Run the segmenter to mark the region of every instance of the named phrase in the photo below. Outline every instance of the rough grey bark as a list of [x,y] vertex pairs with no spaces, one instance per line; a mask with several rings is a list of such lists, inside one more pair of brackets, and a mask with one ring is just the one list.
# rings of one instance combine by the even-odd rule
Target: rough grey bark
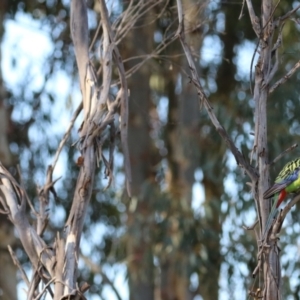
[[[277,69],[278,60],[272,59],[272,51],[277,51],[278,49],[274,48],[273,38],[274,32],[273,7],[273,2],[269,0],[262,1],[262,9],[260,21],[255,14],[250,0],[247,3],[253,28],[259,40],[259,56],[258,61],[255,67],[255,83],[253,96],[255,103],[255,142],[253,147],[253,151],[256,155],[257,165],[259,176],[256,190],[254,195],[257,207],[261,231],[261,235],[265,230],[265,225],[270,209],[270,204],[263,200],[263,193],[268,188],[269,182],[267,135],[267,102],[269,90],[269,85]],[[281,280],[279,256],[279,251],[276,240],[273,240],[268,242],[270,247],[266,248],[264,254],[263,277],[265,284],[263,294],[264,299],[280,299],[280,284]]]

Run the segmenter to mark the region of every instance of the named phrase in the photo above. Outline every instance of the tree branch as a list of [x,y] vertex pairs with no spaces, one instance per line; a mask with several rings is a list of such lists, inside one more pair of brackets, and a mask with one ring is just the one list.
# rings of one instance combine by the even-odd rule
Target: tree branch
[[27,276],[18,259],[15,254],[10,245],[8,245],[8,250],[12,258],[13,262],[18,268],[20,272],[22,278],[27,286],[28,288],[30,284],[30,282]]
[[53,171],[55,168],[60,154],[65,144],[68,139],[75,122],[83,107],[83,102],[81,102],[75,111],[73,115],[67,130],[64,135],[59,145],[54,158],[52,165]]
[[273,93],[278,86],[283,84],[298,70],[300,66],[300,59],[289,72],[274,84],[269,90],[269,94]]
[[[110,27],[106,5],[104,1],[100,1],[100,11],[102,22],[103,41],[102,70],[102,86],[100,90],[92,65],[88,63],[84,86],[82,89],[83,97],[88,104],[89,102],[88,112],[85,111],[83,125],[80,129],[80,138],[78,145],[81,152],[81,159],[80,170],[75,189],[71,210],[66,223],[67,233],[65,252],[65,258],[63,270],[63,275],[61,286],[57,289],[57,293],[61,293],[62,285],[64,290],[63,296],[79,295],[81,293],[76,284],[79,252],[79,245],[83,228],[85,217],[91,196],[94,182],[96,163],[101,159],[102,147],[103,143],[108,137],[105,132],[106,128],[113,122],[124,91],[122,86],[119,92],[120,94],[113,102],[109,98],[109,92],[111,84],[112,68],[112,54],[115,48],[113,37],[110,33]],[[80,14],[87,14],[86,7],[80,10]],[[71,37],[80,41],[80,37],[76,37],[76,30]],[[113,157],[111,155],[110,160],[111,166]],[[54,295],[59,299],[60,294]],[[127,86],[125,80],[126,94],[127,92]],[[78,65],[79,70],[83,67]],[[84,103],[83,108],[87,109]],[[58,251],[62,246],[58,246]],[[74,13],[73,19],[76,17]],[[76,62],[79,63],[79,58]],[[62,262],[60,261],[60,267]]]
[[185,40],[183,15],[182,4],[180,0],[177,0],[178,16],[179,21],[179,25],[176,36],[179,37],[181,43],[190,67],[192,77],[191,80],[194,84],[197,90],[200,101],[200,108],[203,104],[209,116],[218,133],[219,133],[234,156],[238,165],[244,169],[253,182],[257,182],[258,175],[256,171],[246,160],[240,151],[238,150],[228,134],[222,125],[221,125],[213,111],[213,108],[210,104],[205,94],[199,78],[195,64],[189,47]]
[[293,150],[297,147],[298,147],[298,144],[296,143],[294,144],[285,150],[276,157],[273,161],[269,163],[269,167],[270,166],[274,164],[281,159],[284,155]]
[[[39,268],[41,262],[50,275],[53,275],[53,269],[55,260],[53,252],[49,249],[45,243],[37,233],[35,229],[31,226],[27,218],[26,213],[25,207],[26,203],[25,197],[25,193],[8,172],[0,162],[0,188],[4,196],[6,206],[9,210],[9,215],[11,220],[18,232],[22,244],[35,270]],[[20,200],[20,204],[18,204],[18,200]]]
[[283,16],[279,18],[279,22],[280,20],[281,22],[286,20],[292,15],[300,9],[300,4],[293,9],[287,13]]

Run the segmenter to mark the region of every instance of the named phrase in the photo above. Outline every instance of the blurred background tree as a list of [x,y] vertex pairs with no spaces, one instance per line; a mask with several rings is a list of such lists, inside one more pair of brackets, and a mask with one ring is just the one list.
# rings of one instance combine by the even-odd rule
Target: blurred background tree
[[[131,299],[214,299],[236,299],[247,298],[247,292],[253,285],[251,274],[256,264],[256,246],[254,233],[243,230],[242,224],[251,225],[255,220],[255,211],[247,181],[212,126],[205,112],[200,110],[195,90],[188,77],[189,70],[179,42],[171,40],[178,27],[176,1],[125,1],[107,1],[112,21],[117,25],[123,12],[131,5],[138,14],[133,14],[134,26],[121,35],[119,45],[128,75],[130,94],[129,142],[133,181],[132,186],[133,197],[129,200],[123,192],[124,175],[122,165],[122,153],[118,154],[114,185],[107,192],[101,193],[106,183],[101,167],[83,236],[80,276],[91,284],[90,298],[126,299],[127,290]],[[3,0],[0,4],[1,23],[0,27],[1,55],[0,90],[0,160],[16,175],[16,165],[20,164],[25,183],[32,197],[36,195],[36,185],[44,182],[46,169],[73,113],[80,101],[74,54],[69,31],[69,1],[13,1]],[[253,103],[251,93],[251,63],[257,43],[246,9],[242,10],[242,2],[184,0],[186,32],[205,87],[219,119],[246,157],[250,155],[253,142]],[[298,87],[300,77],[296,74],[271,95],[268,107],[270,160],[297,141],[300,133],[297,113],[300,109]],[[75,163],[78,153],[71,145],[76,139],[75,131],[60,158],[60,166],[55,175],[64,177],[57,187],[58,200],[50,205],[51,222],[46,235],[50,240],[56,230],[60,230],[69,208],[78,169]],[[282,235],[283,296],[287,299],[299,298],[299,253],[299,212],[296,207],[286,222],[286,235]],[[19,245],[5,216],[0,215],[1,252],[0,257],[1,270],[0,279],[1,299],[17,299],[17,273],[6,250],[7,243],[18,249]],[[281,60],[276,80],[280,78],[298,61],[299,45],[299,25],[289,20],[282,33],[284,44],[280,54]],[[97,1],[88,1],[90,38],[96,33],[98,21]],[[281,1],[274,14],[278,17],[296,6],[299,2]],[[298,155],[294,151],[283,158],[274,168],[273,177],[285,162]],[[18,257],[26,264],[26,255],[19,249]],[[37,48],[43,53],[38,57],[29,56]],[[100,46],[96,43],[94,49],[96,58]],[[261,3],[254,1],[255,8],[259,11]],[[29,33],[23,36],[24,27]],[[241,10],[244,15],[239,21]]]

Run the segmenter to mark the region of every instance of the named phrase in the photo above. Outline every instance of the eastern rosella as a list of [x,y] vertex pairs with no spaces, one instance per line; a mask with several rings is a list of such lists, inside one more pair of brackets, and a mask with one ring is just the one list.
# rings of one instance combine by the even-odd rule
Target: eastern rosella
[[296,192],[300,190],[300,157],[290,162],[285,165],[276,178],[273,186],[272,186],[264,192],[263,197],[265,200],[274,196],[274,201],[265,227],[265,231],[263,237],[264,237],[272,223],[273,219],[277,215],[278,208],[289,192],[290,193]]

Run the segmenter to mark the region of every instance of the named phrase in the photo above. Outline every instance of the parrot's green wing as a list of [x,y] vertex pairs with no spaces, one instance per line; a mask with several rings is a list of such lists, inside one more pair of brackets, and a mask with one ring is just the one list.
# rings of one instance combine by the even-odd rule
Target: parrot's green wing
[[263,198],[266,199],[270,198],[276,194],[277,193],[284,189],[296,180],[298,179],[299,172],[300,168],[300,158],[299,158],[287,163],[284,167],[280,172],[276,178],[275,181],[274,185],[272,186],[264,192]]

